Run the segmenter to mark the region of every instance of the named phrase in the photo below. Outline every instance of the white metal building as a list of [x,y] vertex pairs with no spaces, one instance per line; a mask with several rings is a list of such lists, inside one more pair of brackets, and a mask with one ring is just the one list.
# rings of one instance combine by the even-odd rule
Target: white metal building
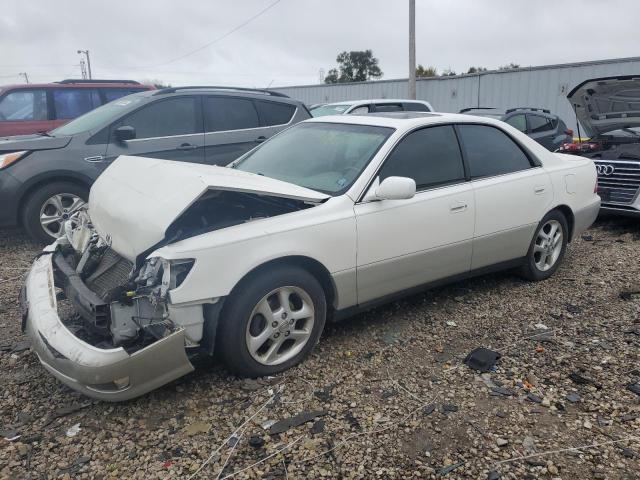
[[[467,107],[494,107],[502,109],[517,107],[533,107],[546,108],[559,115],[571,129],[576,129],[575,117],[570,104],[566,99],[567,93],[585,79],[618,75],[640,75],[640,57],[624,58],[543,66],[527,67],[510,70],[499,70],[445,77],[422,78],[417,80],[417,98],[429,101],[436,111],[455,112]],[[408,79],[398,79],[342,84],[324,84],[273,88],[308,104],[322,103],[373,98],[407,98]]]

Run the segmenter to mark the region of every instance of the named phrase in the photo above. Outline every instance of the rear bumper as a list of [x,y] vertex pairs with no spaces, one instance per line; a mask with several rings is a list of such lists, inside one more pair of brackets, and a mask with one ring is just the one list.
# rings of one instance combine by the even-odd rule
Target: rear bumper
[[573,238],[575,238],[590,227],[593,224],[597,217],[601,207],[600,197],[597,196],[586,206],[581,209],[574,211],[574,225]]
[[37,258],[26,278],[20,297],[23,313],[23,329],[31,339],[33,349],[44,367],[64,384],[93,398],[108,401],[121,401],[137,397],[190,372],[194,369],[188,359],[185,349],[184,330],[180,329],[144,348],[130,354],[122,348],[102,349],[89,344],[74,335],[62,322],[58,315],[52,262],[53,252],[51,251]]

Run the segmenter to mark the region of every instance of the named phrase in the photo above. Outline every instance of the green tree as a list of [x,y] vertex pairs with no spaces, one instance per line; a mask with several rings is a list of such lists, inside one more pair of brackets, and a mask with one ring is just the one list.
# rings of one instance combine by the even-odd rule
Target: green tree
[[442,76],[453,76],[457,75],[455,71],[454,71],[450,68],[448,68],[444,70],[443,71],[441,75]]
[[515,69],[520,68],[520,65],[512,62],[509,63],[509,64],[502,66],[499,67],[498,70],[504,70]]
[[156,88],[159,89],[166,88],[170,88],[172,84],[170,84],[158,79],[144,79],[139,82],[145,85],[152,85]]
[[378,59],[373,56],[372,50],[367,50],[363,51],[344,51],[339,54],[336,59],[338,67],[329,70],[324,83],[344,83],[365,81],[374,78],[380,78],[383,74],[378,64]]
[[468,69],[467,73],[470,74],[483,72],[487,71],[487,68],[478,66],[479,67],[472,66]]
[[434,77],[438,75],[437,73],[437,69],[436,68],[432,66],[424,67],[420,64],[419,64],[416,69],[416,76],[419,77]]

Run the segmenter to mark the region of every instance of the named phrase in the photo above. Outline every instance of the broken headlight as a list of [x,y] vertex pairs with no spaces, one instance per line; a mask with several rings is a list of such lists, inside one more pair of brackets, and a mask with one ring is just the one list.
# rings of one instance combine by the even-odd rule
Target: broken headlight
[[167,291],[179,287],[184,281],[188,275],[194,264],[195,260],[191,259],[169,260],[161,259],[163,267],[162,285]]

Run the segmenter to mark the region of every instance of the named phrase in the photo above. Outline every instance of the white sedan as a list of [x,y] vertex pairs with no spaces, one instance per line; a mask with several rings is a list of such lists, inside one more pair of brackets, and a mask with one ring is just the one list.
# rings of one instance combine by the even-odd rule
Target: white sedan
[[[191,356],[216,353],[235,374],[252,377],[274,374],[303,361],[318,341],[326,322],[433,285],[499,269],[518,268],[524,277],[536,281],[551,277],[561,264],[568,243],[593,223],[599,209],[594,162],[584,158],[552,153],[506,123],[486,118],[450,114],[390,113],[382,115],[322,117],[302,122],[277,135],[225,168],[138,157],[121,156],[100,176],[90,192],[89,207],[66,225],[67,234],[45,249],[33,265],[22,292],[23,324],[43,365],[64,383],[95,398],[118,401],[138,396],[193,370]],[[58,315],[59,299],[69,303],[78,315]]]

